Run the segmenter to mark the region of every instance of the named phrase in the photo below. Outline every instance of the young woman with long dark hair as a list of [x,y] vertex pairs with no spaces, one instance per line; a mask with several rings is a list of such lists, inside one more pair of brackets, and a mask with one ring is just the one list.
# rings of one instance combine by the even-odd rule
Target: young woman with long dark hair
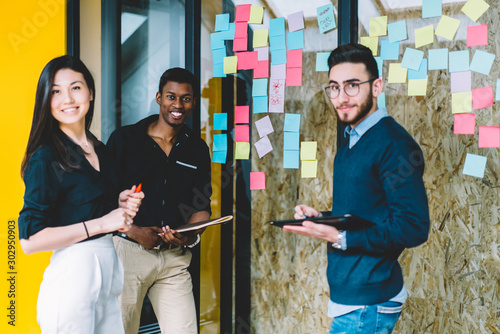
[[122,317],[117,298],[123,287],[123,269],[113,246],[111,233],[115,231],[127,232],[144,196],[143,192],[135,193],[135,186],[119,193],[115,164],[106,147],[89,130],[93,115],[95,87],[93,78],[86,66],[78,59],[68,55],[52,59],[44,68],[38,81],[32,126],[21,170],[25,185],[24,205],[19,218],[19,236],[22,249],[27,254],[44,251],[54,250],[50,263],[45,271],[38,298],[37,319],[43,333],[123,333]]

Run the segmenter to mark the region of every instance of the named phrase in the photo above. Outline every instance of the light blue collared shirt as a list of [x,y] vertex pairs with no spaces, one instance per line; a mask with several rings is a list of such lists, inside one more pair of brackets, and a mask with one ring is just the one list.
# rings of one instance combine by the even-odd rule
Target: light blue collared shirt
[[346,127],[344,133],[344,138],[348,134],[350,135],[349,140],[349,148],[352,148],[368,130],[379,122],[383,118],[388,116],[387,110],[384,108],[380,108],[368,116],[360,123],[354,128],[349,127],[351,126]]
[[[388,116],[387,110],[384,108],[380,108],[368,116],[354,128],[347,126],[344,132],[344,138],[349,133],[349,150],[353,147],[369,129],[378,123],[383,118]],[[346,305],[334,303],[329,298],[327,316],[332,318],[343,315],[364,307],[363,305]],[[389,300],[391,301],[398,302],[402,304],[407,300],[407,291],[403,285],[402,290],[394,297]],[[346,234],[343,230],[341,242],[342,250],[347,250],[347,245]]]

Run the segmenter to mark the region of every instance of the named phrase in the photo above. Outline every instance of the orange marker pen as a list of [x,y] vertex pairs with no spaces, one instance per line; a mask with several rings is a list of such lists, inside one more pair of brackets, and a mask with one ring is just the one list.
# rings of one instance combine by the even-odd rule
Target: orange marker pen
[[135,191],[137,193],[141,192],[142,184],[141,182],[137,187]]

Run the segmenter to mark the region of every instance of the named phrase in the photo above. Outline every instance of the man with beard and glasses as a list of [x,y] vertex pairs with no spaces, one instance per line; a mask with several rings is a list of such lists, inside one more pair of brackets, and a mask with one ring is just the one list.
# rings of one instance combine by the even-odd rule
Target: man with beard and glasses
[[359,44],[349,44],[338,47],[329,55],[329,86],[324,90],[332,103],[339,121],[347,125],[344,135],[349,138],[339,147],[335,157],[333,180],[333,202],[331,212],[321,212],[309,206],[302,204],[295,207],[295,218],[350,214],[358,216],[374,223],[371,227],[358,230],[338,230],[332,226],[306,221],[300,226],[285,225],[283,230],[327,241],[328,253],[327,277],[330,288],[330,299],[328,303],[328,316],[334,318],[329,333],[391,333],[397,321],[407,296],[407,291],[404,286],[402,271],[397,259],[405,248],[415,247],[425,242],[428,237],[430,223],[427,196],[423,181],[424,163],[423,154],[419,146],[402,126],[389,116],[384,108],[377,108],[377,96],[382,92],[383,82],[379,76],[377,65],[369,49]]
[[201,230],[182,234],[175,231],[177,226],[210,219],[211,175],[211,161],[207,144],[185,124],[199,98],[199,83],[189,71],[181,68],[170,68],[161,76],[156,99],[160,110],[158,114],[147,117],[135,124],[117,129],[111,136],[107,144],[117,161],[121,185],[142,183],[142,189],[145,195],[140,212],[135,218],[133,228],[114,237],[115,248],[123,263],[125,280],[123,292],[119,298],[126,334],[137,334],[139,328],[141,311],[144,298],[148,295],[159,323],[162,333],[198,333],[197,320],[190,273],[188,269],[191,259],[189,248],[194,247],[200,240]]

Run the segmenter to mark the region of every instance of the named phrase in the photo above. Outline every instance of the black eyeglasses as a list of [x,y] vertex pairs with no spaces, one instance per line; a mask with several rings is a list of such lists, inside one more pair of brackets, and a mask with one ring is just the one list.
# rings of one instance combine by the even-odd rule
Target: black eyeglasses
[[[344,86],[343,87],[344,92],[350,97],[354,97],[359,94],[360,90],[360,85],[366,83],[372,82],[373,81],[377,79],[372,79],[362,82],[351,82]],[[336,99],[340,94],[340,93],[342,86],[341,86],[335,84],[331,84],[331,85],[324,88],[326,95],[331,99]]]

